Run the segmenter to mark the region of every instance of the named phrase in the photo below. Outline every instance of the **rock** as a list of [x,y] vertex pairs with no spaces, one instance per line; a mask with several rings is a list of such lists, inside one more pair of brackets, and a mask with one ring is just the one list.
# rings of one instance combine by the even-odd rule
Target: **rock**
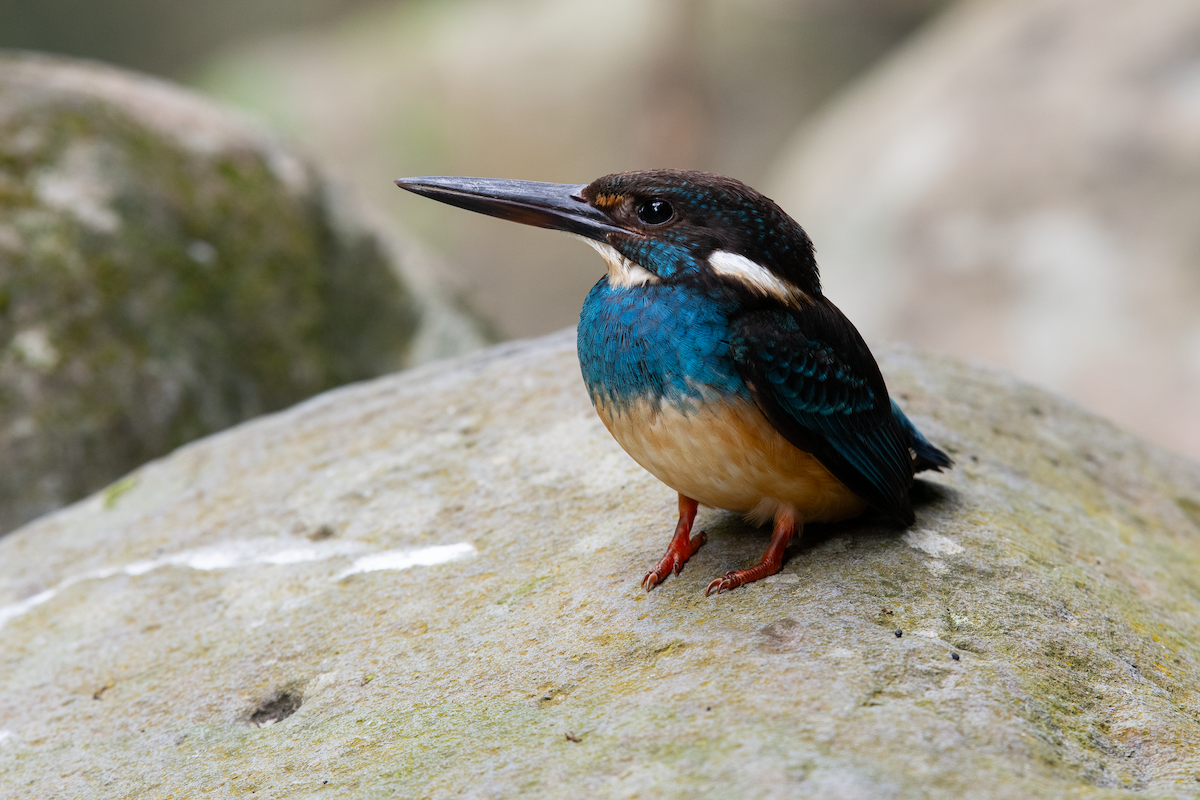
[[683,571],[647,595],[638,582],[663,551],[675,524],[676,497],[620,452],[590,408],[577,369],[571,331],[342,388],[179,449],[99,493],[0,539],[0,781],[10,798],[90,795],[194,798],[212,792],[266,796],[453,797],[662,796],[1028,798],[1157,796],[1195,797],[1200,776],[1200,466],[1145,443],[1054,395],[992,372],[896,346],[877,351],[895,394],[927,435],[953,453],[959,464],[917,486],[917,525],[904,532],[872,519],[809,529],[777,576],[717,597],[702,594],[711,577],[758,560],[769,536],[724,512],[702,510],[698,523],[710,539]]
[[48,51],[96,59],[147,72],[175,77],[187,72],[196,62],[233,38],[240,39],[304,25],[323,24],[348,10],[378,0],[259,0],[249,4],[241,0],[209,0],[203,3],[181,5],[173,0],[125,0],[119,3],[97,3],[90,0],[55,0],[51,3],[0,4],[0,47]]
[[467,319],[386,233],[360,221],[354,202],[267,134],[181,88],[103,66],[30,55],[0,55],[0,460],[0,532],[104,486],[132,468],[189,440],[349,381],[372,377],[424,357],[465,351],[482,343],[477,324]]
[[741,1],[531,0],[517,4],[478,0],[443,0],[437,3],[390,2],[357,12],[335,26],[237,42],[196,74],[202,89],[263,117],[339,169],[356,188],[462,270],[473,302],[507,336],[540,335],[575,322],[583,296],[601,273],[595,254],[566,237],[551,237],[402,196],[389,179],[430,174],[474,175],[585,183],[610,172],[650,167],[703,168],[757,181],[796,125],[838,88],[881,55],[948,0]]
[[816,243],[829,292],[868,336],[894,338],[1001,367],[1069,395],[1154,441],[1200,459],[1200,281],[1200,244],[1196,223],[1200,193],[1200,6],[1192,0],[1127,3],[1116,0],[973,0],[956,5],[813,121],[778,165],[769,192],[803,223]]

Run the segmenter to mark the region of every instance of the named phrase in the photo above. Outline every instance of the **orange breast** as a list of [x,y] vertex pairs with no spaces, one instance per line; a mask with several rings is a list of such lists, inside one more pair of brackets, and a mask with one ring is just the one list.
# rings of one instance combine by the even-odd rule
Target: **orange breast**
[[759,522],[771,518],[779,505],[793,506],[799,522],[828,522],[855,517],[865,509],[865,503],[850,491],[810,454],[797,449],[776,431],[753,403],[738,400],[704,403],[687,414],[666,404],[656,411],[647,400],[619,410],[597,403],[596,410],[610,432],[631,457],[666,485],[704,505],[745,513]]

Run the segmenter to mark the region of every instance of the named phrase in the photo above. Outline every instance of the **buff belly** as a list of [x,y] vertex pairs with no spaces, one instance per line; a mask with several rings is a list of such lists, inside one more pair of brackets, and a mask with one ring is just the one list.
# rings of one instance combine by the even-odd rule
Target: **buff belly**
[[794,508],[798,522],[830,522],[854,517],[865,511],[865,503],[842,484],[810,454],[799,450],[779,434],[752,403],[736,400],[705,403],[686,413],[666,404],[657,409],[648,401],[639,401],[618,410],[597,402],[596,410],[613,437],[634,460],[668,486],[703,505],[744,513],[759,522],[770,519],[782,505]]

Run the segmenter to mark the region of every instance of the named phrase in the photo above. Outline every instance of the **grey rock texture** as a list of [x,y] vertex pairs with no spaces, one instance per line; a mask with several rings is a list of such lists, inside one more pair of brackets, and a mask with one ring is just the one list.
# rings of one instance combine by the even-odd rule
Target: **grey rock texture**
[[184,89],[100,65],[9,52],[0,56],[0,461],[0,532],[104,486],[132,468],[189,440],[349,381],[372,377],[431,356],[461,352],[483,344],[477,327],[384,232],[362,221],[353,201],[336,190],[313,167],[260,130]]
[[904,532],[867,520],[808,530],[777,576],[714,598],[702,595],[710,578],[758,559],[769,535],[724,512],[700,512],[709,540],[682,572],[647,595],[638,585],[674,530],[675,497],[620,452],[589,407],[575,361],[572,331],[345,387],[182,448],[98,494],[0,539],[0,784],[4,797],[564,797],[1062,798],[1196,797],[1200,786],[1200,466],[1145,443],[1058,397],[1004,376],[897,346],[877,350],[894,393],[928,435],[956,455],[957,467],[918,486],[918,525]]
[[990,364],[1070,395],[1150,440],[1200,459],[1200,189],[1200,5],[1193,0],[968,0],[952,7],[811,122],[776,167],[774,185],[762,187],[803,223],[816,243],[829,292],[869,336],[898,339]]

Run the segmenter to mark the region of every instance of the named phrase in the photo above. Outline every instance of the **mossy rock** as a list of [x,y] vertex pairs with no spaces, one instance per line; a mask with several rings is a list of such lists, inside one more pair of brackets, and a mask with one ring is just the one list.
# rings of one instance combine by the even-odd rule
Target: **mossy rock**
[[193,439],[347,382],[378,375],[404,365],[424,320],[424,301],[400,273],[386,239],[354,220],[354,209],[314,168],[253,126],[190,93],[161,82],[98,65],[13,53],[0,55],[0,459],[0,532],[97,489],[136,466]]

